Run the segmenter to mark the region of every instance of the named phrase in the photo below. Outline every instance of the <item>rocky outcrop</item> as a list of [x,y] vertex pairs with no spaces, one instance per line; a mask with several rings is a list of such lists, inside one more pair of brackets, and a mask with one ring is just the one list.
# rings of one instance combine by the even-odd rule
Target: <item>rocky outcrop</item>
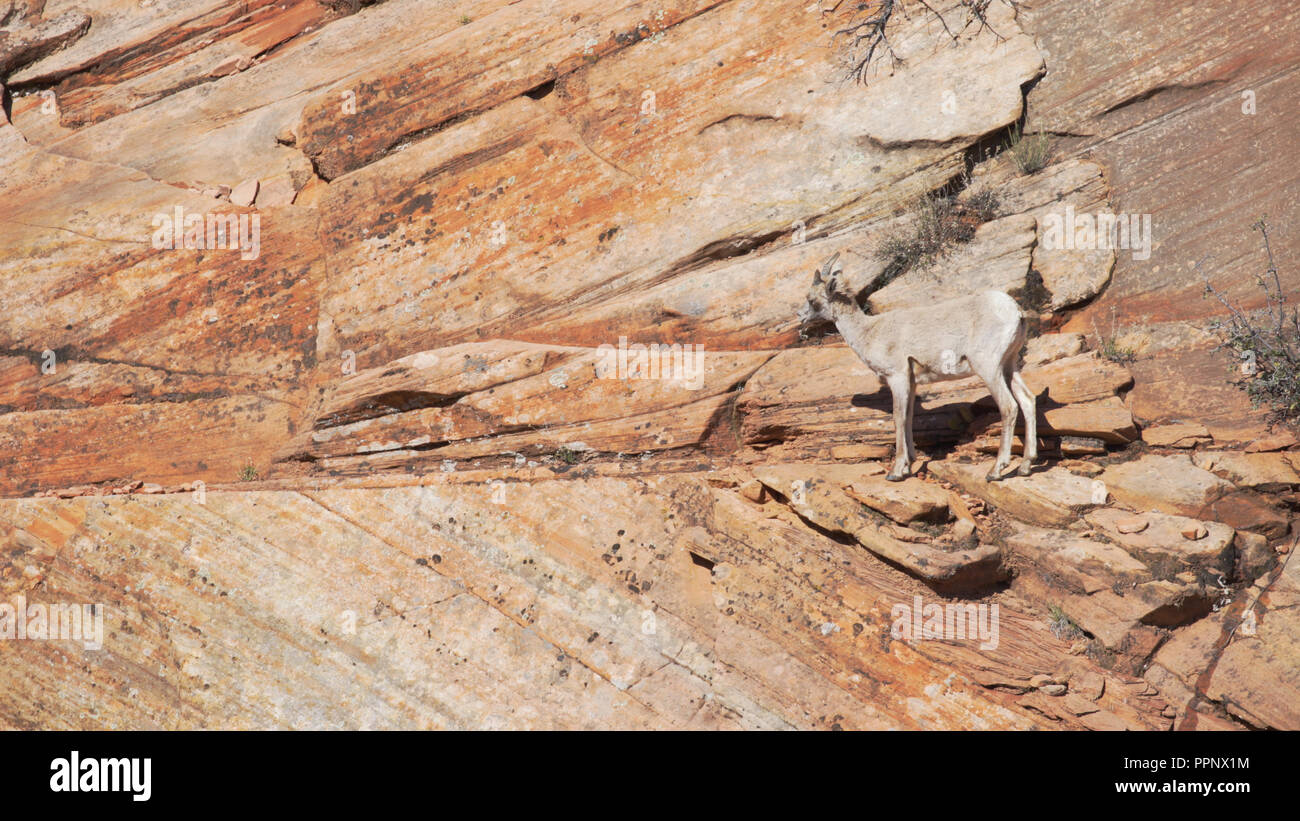
[[[989,588],[1007,577],[997,545],[971,544],[973,533],[958,528],[920,531],[905,527],[924,515],[944,521],[953,518],[946,491],[914,481],[900,487],[880,486],[871,480],[875,470],[865,475],[862,469],[837,470],[820,466],[775,466],[755,466],[754,475],[776,498],[787,500],[790,508],[811,525],[823,531],[848,536],[885,561],[901,567],[942,593],[969,593]],[[880,513],[898,524],[880,521]]]
[[[932,595],[863,552],[781,519],[756,517],[739,494],[685,475],[634,480],[596,479],[534,484],[510,481],[500,503],[487,483],[459,480],[389,488],[322,487],[299,491],[209,492],[202,503],[154,497],[4,502],[0,516],[15,539],[13,563],[42,569],[5,580],[5,593],[46,591],[102,603],[111,615],[104,650],[48,655],[38,642],[14,642],[14,663],[31,672],[2,691],[0,710],[7,726],[288,727],[897,728],[1087,726],[1068,711],[1047,718],[1035,703],[1035,675],[1065,682],[1096,681],[1100,692],[1089,710],[1134,728],[1167,726],[1162,700],[1134,695],[1127,679],[1106,673],[1071,678],[1072,656],[1021,604],[1004,601],[997,648],[980,653],[937,642],[891,642],[892,604]],[[85,681],[87,710],[51,711],[40,706],[42,689],[70,679]],[[152,663],[103,664],[105,657]],[[123,694],[102,702],[93,692]]]
[[[1205,320],[1222,312],[1217,303],[1202,299],[1205,275],[1251,309],[1263,303],[1253,275],[1267,267],[1251,225],[1262,213],[1277,218],[1293,211],[1296,171],[1282,155],[1295,145],[1294,133],[1283,124],[1300,97],[1294,69],[1300,41],[1300,11],[1282,2],[1229,8],[1204,6],[1180,8],[1175,14],[1157,0],[1136,0],[1108,7],[1105,14],[1085,13],[1067,0],[1050,0],[1025,9],[1021,21],[1050,55],[1051,71],[1028,92],[1027,133],[1040,128],[1053,135],[1057,157],[1088,157],[1106,167],[1117,213],[1151,215],[1154,237],[1150,258],[1120,250],[1106,291],[1069,319],[1064,330],[1119,336],[1138,352],[1131,406],[1141,424],[1181,421],[1205,424],[1219,442],[1247,443],[1267,434],[1261,416],[1225,378],[1226,362],[1203,329]],[[1289,228],[1275,246],[1281,260],[1300,256],[1300,234]],[[1215,153],[1205,135],[1231,133],[1251,138],[1212,143],[1224,149]],[[1269,27],[1267,37],[1257,37],[1260,21]],[[1292,294],[1298,285],[1293,277],[1286,284]],[[1198,273],[1191,268],[1206,258]]]
[[[0,726],[13,727],[1241,728],[1298,728],[1291,567],[1300,447],[1224,380],[1190,263],[1216,250],[1216,284],[1241,301],[1257,265],[1242,220],[1279,212],[1297,172],[1284,159],[1300,16],[1280,2],[1257,7],[1269,28],[1225,45],[1198,38],[1217,11],[1160,12],[1153,0],[1127,0],[1085,26],[1066,3],[990,4],[990,23],[952,40],[929,12],[899,17],[891,40],[903,63],[851,84],[832,34],[837,11],[747,0],[480,2],[470,14],[431,13],[419,0],[156,3],[85,0],[74,4],[0,4],[0,497],[0,591],[12,600],[98,602],[110,617],[103,650],[62,642],[14,641],[0,693]],[[916,410],[917,476],[899,484],[881,478],[894,441],[889,393],[839,340],[801,339],[795,318],[813,269],[839,251],[849,284],[864,288],[886,268],[881,241],[914,224],[917,197],[950,194],[965,208],[983,191],[997,202],[937,264],[912,266],[863,301],[877,312],[993,287],[1014,294],[1030,319],[1024,378],[1037,397],[1043,466],[1029,476],[983,481],[1001,426],[984,386],[975,378],[924,386]],[[1058,247],[1046,232],[1064,213],[1155,212],[1153,253]],[[1004,148],[1012,125],[1051,132],[1052,155],[1043,170],[1024,174]],[[929,634],[927,607],[997,621],[998,638]],[[1130,26],[1145,61],[1131,63],[1126,38],[1099,41],[1097,27]],[[1294,232],[1281,233],[1279,258],[1295,258]],[[965,12],[955,2],[930,4],[952,21]],[[1215,134],[1250,133],[1225,149]]]

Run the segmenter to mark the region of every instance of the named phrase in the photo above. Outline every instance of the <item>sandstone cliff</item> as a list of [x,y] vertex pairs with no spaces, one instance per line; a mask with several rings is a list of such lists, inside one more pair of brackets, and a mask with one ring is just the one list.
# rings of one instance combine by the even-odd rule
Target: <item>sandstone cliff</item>
[[[108,616],[102,650],[67,641],[1,641],[0,727],[97,727],[1300,728],[1300,570],[1292,563],[1300,449],[1233,385],[1206,322],[1220,312],[1192,265],[1210,255],[1217,287],[1256,308],[1262,257],[1249,225],[1268,213],[1287,290],[1296,293],[1300,62],[1300,11],[1282,0],[1169,10],[1161,1],[992,3],[982,25],[956,0],[891,21],[892,50],[860,83],[847,78],[840,4],[749,0],[385,0],[377,3],[0,0],[0,589],[6,600],[98,603]],[[888,392],[837,338],[801,340],[795,318],[815,266],[838,250],[858,285],[880,272],[879,241],[909,223],[916,198],[938,192],[964,203],[992,191],[999,204],[938,264],[912,268],[869,298],[877,312],[991,287],[1015,294],[1034,319],[1024,378],[1038,395],[1046,464],[1028,478],[982,481],[999,425],[986,389],[973,378],[927,387],[917,408],[917,439],[929,462],[898,486],[880,478],[893,441]],[[1150,215],[1151,252],[1050,247],[1043,225],[1064,212]],[[997,613],[997,641],[897,636],[898,608],[920,603]],[[611,348],[673,344],[676,379],[609,371]],[[1006,149],[1012,129],[1049,136],[1050,162],[1027,174]],[[185,214],[202,222],[187,244]],[[1108,339],[1134,356],[1105,356]]]

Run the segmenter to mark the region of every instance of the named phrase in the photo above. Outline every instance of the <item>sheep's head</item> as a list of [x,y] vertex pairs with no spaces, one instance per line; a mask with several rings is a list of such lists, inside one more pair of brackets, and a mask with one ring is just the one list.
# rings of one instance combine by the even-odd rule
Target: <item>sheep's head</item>
[[839,253],[836,253],[815,271],[813,280],[808,292],[806,301],[798,313],[801,337],[806,337],[807,330],[816,323],[833,321],[831,310],[831,302],[849,300],[843,289],[840,279],[843,267],[838,261]]

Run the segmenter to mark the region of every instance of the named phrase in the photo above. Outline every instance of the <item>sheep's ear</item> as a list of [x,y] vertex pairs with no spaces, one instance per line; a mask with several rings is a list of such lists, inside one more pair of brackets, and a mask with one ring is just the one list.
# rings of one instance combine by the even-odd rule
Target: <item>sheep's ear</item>
[[814,273],[813,282],[814,286],[822,283],[822,274],[821,269],[817,269]]

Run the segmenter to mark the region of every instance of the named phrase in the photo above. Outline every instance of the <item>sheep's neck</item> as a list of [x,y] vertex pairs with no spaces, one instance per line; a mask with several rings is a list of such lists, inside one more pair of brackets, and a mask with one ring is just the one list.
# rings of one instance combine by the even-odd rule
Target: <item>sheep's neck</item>
[[836,301],[831,303],[829,307],[832,320],[837,330],[845,341],[852,347],[857,347],[856,343],[865,343],[877,319],[864,313],[855,303]]

